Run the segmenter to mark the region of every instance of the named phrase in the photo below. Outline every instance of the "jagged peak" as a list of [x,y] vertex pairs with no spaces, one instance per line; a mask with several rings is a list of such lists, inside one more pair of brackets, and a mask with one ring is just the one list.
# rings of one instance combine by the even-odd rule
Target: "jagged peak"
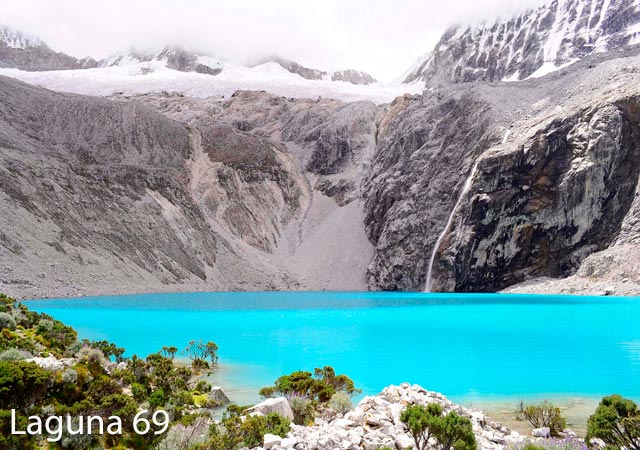
[[4,43],[7,47],[15,49],[23,49],[31,47],[36,47],[45,45],[39,37],[27,34],[5,25],[0,25],[0,42]]
[[529,8],[516,14],[499,17],[475,24],[453,26],[445,32],[430,56],[404,79],[405,84],[419,80],[429,83],[455,83],[480,80],[495,81],[512,81],[541,76],[566,66],[593,53],[602,52],[640,43],[640,2],[636,0],[553,0],[536,8]]

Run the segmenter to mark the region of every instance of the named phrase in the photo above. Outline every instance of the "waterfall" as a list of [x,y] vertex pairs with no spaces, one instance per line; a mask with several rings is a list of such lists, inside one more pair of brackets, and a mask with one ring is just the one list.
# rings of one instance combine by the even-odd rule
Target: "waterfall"
[[467,193],[471,186],[473,177],[474,177],[477,170],[479,160],[477,160],[465,182],[453,209],[450,214],[444,229],[438,238],[434,247],[429,261],[426,280],[425,292],[431,292],[431,282],[433,265],[439,248],[450,228],[454,219],[455,214],[465,194]]

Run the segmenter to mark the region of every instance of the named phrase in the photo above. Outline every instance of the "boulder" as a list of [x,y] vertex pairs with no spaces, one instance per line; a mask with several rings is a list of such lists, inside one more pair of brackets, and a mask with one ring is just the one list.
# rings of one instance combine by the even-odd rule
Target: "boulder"
[[550,436],[550,428],[548,427],[542,427],[540,428],[536,428],[532,430],[532,436],[534,437],[549,438]]
[[270,413],[276,413],[292,421],[294,417],[289,403],[287,399],[283,397],[279,397],[275,398],[268,399],[256,405],[251,408],[247,409],[247,413],[260,413],[266,415]]
[[208,398],[212,401],[217,405],[221,406],[222,405],[230,404],[230,400],[224,392],[220,386],[214,386],[209,393]]
[[271,434],[265,434],[263,440],[263,447],[265,450],[269,450],[276,446],[280,445],[283,439],[279,436]]

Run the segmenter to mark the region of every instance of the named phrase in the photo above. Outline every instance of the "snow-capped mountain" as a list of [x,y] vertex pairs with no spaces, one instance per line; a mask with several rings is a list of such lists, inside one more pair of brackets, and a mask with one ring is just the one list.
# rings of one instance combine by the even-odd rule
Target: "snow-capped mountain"
[[640,43],[640,0],[554,0],[546,5],[525,12],[515,17],[499,19],[474,26],[460,26],[449,29],[443,36],[430,55],[414,68],[403,82],[409,83],[419,80],[431,85],[485,80],[490,81],[512,81],[541,76],[570,64],[593,53],[616,49],[629,45]]
[[55,70],[62,70],[77,69],[94,67],[98,64],[93,59],[89,58],[78,59],[68,55],[51,50],[40,38],[26,34],[6,26],[0,26],[0,67],[7,68],[15,68],[28,71]]
[[211,75],[218,75],[222,70],[224,63],[208,56],[201,55],[196,52],[177,46],[166,46],[158,50],[142,51],[133,49],[128,52],[115,55],[100,62],[98,66],[103,67],[124,66],[142,63],[161,63],[167,68],[184,72],[194,72]]
[[296,74],[308,80],[321,80],[342,81],[357,85],[367,85],[377,83],[377,80],[366,72],[350,69],[342,70],[333,72],[310,68],[301,65],[296,62],[280,57],[275,56],[260,60],[260,65],[269,62],[273,62],[278,64],[291,73]]
[[37,37],[28,35],[8,27],[4,26],[0,26],[0,45],[4,44],[7,47],[13,49],[25,49],[31,47],[37,47],[43,45],[42,41]]
[[385,103],[393,100],[396,96],[421,91],[421,86],[408,86],[399,84],[381,85],[366,73],[352,70],[329,72],[304,67],[296,63],[281,59],[276,61],[272,58],[252,67],[220,60],[200,52],[175,46],[167,46],[152,50],[130,50],[96,62],[89,58],[80,60],[64,54],[54,52],[43,42],[37,38],[29,38],[7,28],[0,42],[0,74],[54,90],[99,96],[120,95],[132,95],[163,92],[173,92],[195,97],[229,97],[238,90],[259,90],[294,98],[307,98],[328,97],[347,101],[370,100],[376,103]]

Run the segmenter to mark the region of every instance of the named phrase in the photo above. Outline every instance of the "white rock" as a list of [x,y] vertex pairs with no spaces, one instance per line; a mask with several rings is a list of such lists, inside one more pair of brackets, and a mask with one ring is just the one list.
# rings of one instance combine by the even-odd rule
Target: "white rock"
[[275,446],[281,444],[281,443],[283,439],[279,436],[271,434],[265,434],[263,440],[263,447],[265,450],[269,450],[273,448]]
[[540,428],[536,428],[532,430],[532,436],[535,437],[547,438],[550,437],[550,428],[548,427],[542,427]]
[[293,420],[293,413],[287,399],[283,397],[268,399],[248,409],[247,412],[251,413],[256,412],[261,413],[265,415],[272,413],[276,413],[290,420]]
[[45,358],[39,357],[30,358],[25,360],[25,362],[31,362],[48,371],[58,371],[70,366],[71,364],[70,360],[60,360],[52,356],[50,356]]

